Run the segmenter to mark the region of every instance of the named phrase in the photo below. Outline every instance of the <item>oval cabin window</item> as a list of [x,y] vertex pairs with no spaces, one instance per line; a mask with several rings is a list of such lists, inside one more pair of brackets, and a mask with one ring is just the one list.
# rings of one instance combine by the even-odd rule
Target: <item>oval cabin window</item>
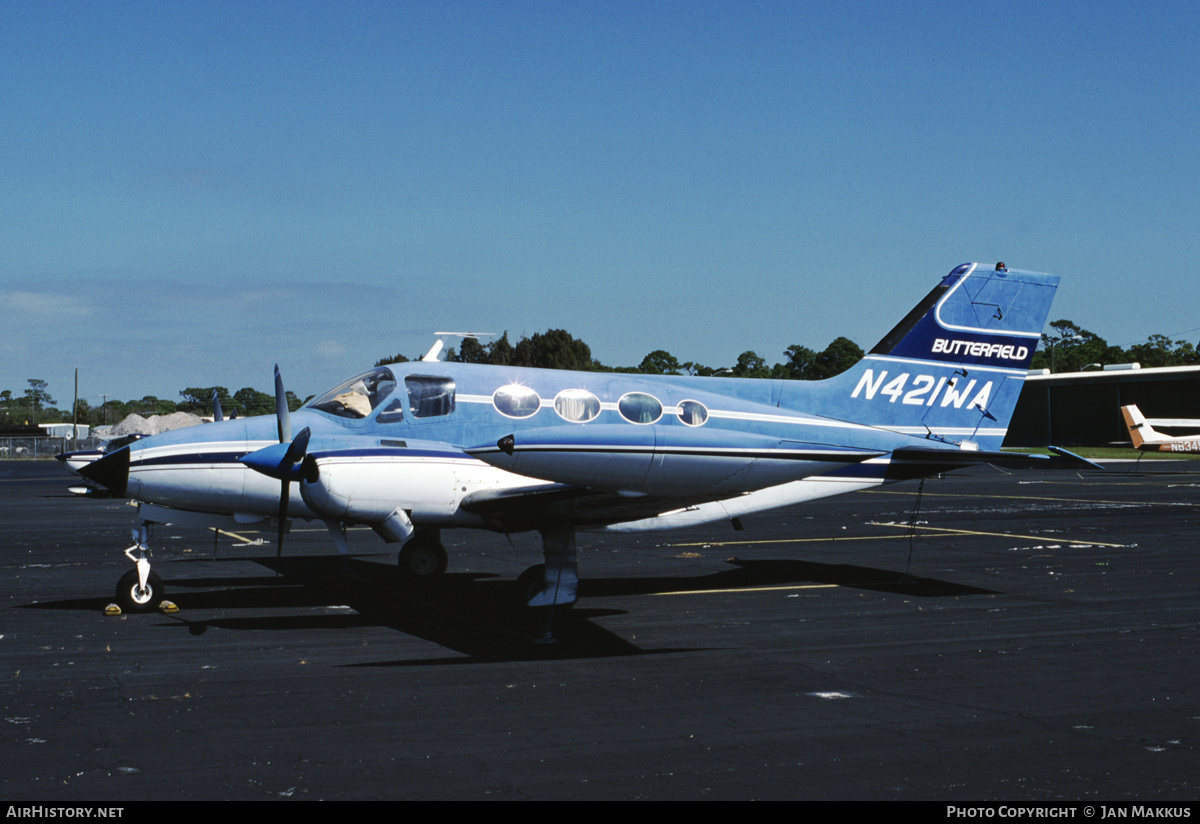
[[554,403],[556,412],[567,421],[584,423],[591,420],[598,416],[600,411],[600,401],[596,396],[586,390],[578,389],[561,391],[556,397]]
[[624,419],[636,424],[651,424],[657,421],[663,414],[663,407],[661,402],[649,394],[633,392],[622,396],[618,402],[618,411]]
[[533,416],[540,409],[541,400],[537,392],[530,388],[513,384],[497,389],[493,395],[493,405],[502,414],[508,417],[521,419]]
[[706,422],[708,415],[707,409],[702,403],[692,400],[685,400],[678,405],[679,417],[682,423],[689,426],[700,426]]

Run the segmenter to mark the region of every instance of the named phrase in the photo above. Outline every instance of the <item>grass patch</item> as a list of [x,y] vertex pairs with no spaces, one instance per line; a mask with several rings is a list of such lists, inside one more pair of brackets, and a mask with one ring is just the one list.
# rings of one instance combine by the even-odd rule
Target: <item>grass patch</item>
[[[1090,460],[1115,460],[1119,459],[1136,460],[1140,454],[1143,460],[1195,460],[1200,459],[1200,455],[1195,454],[1181,453],[1148,452],[1142,453],[1132,448],[1109,447],[1063,447],[1073,453]],[[1046,447],[1036,448],[1006,448],[1002,451],[1044,455],[1054,455]]]

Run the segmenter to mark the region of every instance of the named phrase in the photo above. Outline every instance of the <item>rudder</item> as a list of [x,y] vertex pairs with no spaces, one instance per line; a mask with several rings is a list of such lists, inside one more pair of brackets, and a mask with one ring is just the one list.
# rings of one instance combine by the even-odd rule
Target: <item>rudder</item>
[[853,368],[828,382],[820,414],[957,444],[969,442],[985,449],[1000,449],[1027,370],[1041,336],[1059,280],[1057,276],[966,263],[954,269]]
[[1145,443],[1153,443],[1160,440],[1158,434],[1147,422],[1136,405],[1121,406],[1121,412],[1134,448],[1140,450]]

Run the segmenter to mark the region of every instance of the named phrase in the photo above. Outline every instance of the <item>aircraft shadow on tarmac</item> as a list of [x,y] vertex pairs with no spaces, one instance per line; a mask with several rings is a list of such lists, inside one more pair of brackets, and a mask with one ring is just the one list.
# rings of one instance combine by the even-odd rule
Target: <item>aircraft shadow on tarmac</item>
[[[277,577],[223,576],[166,578],[168,595],[182,610],[169,618],[172,624],[199,636],[211,629],[272,631],[277,630],[338,629],[385,626],[462,653],[466,658],[439,658],[358,664],[348,666],[400,666],[557,658],[585,658],[689,651],[682,649],[642,649],[598,625],[593,619],[626,613],[622,610],[591,608],[579,604],[569,609],[530,609],[517,603],[513,582],[481,573],[448,574],[433,582],[407,580],[394,565],[356,557],[310,556],[278,559],[246,558],[279,573]],[[826,584],[922,597],[940,597],[996,593],[988,590],[863,566],[787,560],[728,560],[734,568],[706,575],[641,578],[587,578],[580,582],[580,599],[680,592],[716,592],[810,584]],[[331,608],[344,605],[350,610],[317,614],[251,615],[194,620],[187,616],[203,611],[224,612]],[[25,605],[35,609],[102,610],[107,599],[90,598]]]

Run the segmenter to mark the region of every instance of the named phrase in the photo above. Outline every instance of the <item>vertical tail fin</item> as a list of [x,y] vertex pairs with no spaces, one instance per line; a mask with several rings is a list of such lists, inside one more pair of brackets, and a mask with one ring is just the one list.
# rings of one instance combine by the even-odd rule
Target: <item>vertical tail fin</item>
[[959,443],[969,442],[985,449],[1000,449],[1027,370],[1041,335],[1059,279],[1055,276],[966,263],[953,270],[852,369],[825,383],[817,403],[821,414],[937,440]]
[[1150,426],[1136,405],[1121,406],[1121,412],[1133,445],[1135,449],[1140,449],[1146,444],[1154,444],[1162,441],[1163,437]]

